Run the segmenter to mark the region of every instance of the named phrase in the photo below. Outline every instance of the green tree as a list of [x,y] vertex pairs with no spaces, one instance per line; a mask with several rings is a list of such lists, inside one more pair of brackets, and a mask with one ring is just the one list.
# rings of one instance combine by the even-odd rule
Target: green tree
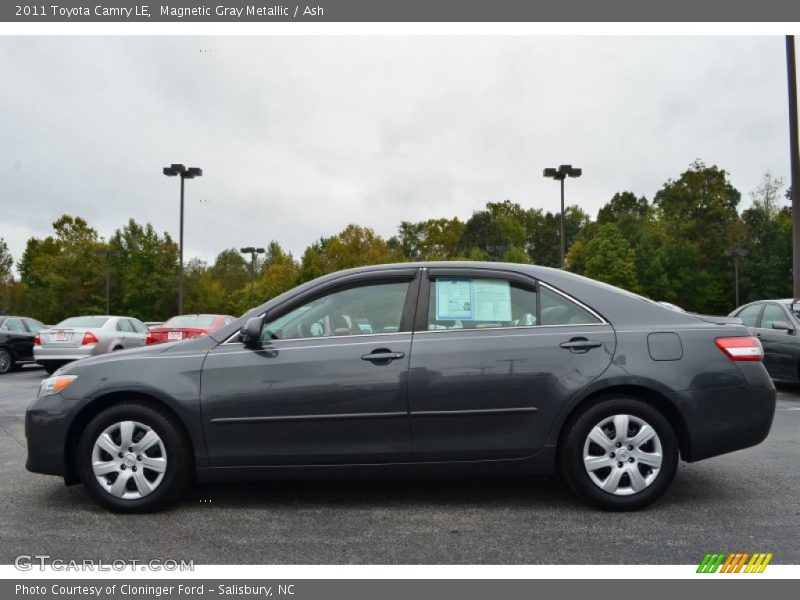
[[666,244],[663,254],[671,292],[669,299],[689,310],[705,313],[725,314],[732,309],[733,279],[730,275],[730,261],[724,255],[724,250],[735,243],[739,222],[737,207],[740,201],[740,193],[730,184],[726,171],[697,160],[675,181],[669,180],[655,196],[654,204],[665,235]]
[[442,218],[416,222],[403,221],[399,228],[398,234],[387,242],[391,245],[397,244],[405,257],[411,260],[451,260],[458,256],[459,241],[465,226],[457,217],[450,219]]
[[12,271],[13,259],[8,249],[7,242],[0,236],[0,314],[12,313],[17,301],[17,296],[20,290],[19,284],[15,279]]
[[307,281],[321,275],[344,269],[360,266],[397,262],[401,262],[404,258],[399,249],[393,248],[370,228],[352,224],[335,236],[323,239],[306,249],[302,259],[300,277],[301,281]]
[[27,314],[49,323],[55,323],[70,315],[85,313],[101,313],[105,311],[104,290],[104,272],[102,259],[95,253],[104,246],[96,231],[81,218],[64,215],[53,223],[54,234],[43,239],[29,238],[18,266],[21,279],[26,289]]
[[[178,248],[167,232],[160,236],[149,222],[143,226],[131,218],[124,227],[115,231],[108,243],[108,249],[117,255],[110,257],[112,276],[111,312],[118,314],[126,314],[146,321],[155,320],[165,320],[177,313]],[[185,295],[189,293],[192,283],[185,275],[184,288]]]
[[[609,223],[600,226],[595,236],[585,244],[584,275],[634,292],[638,291],[639,286],[636,270],[636,257],[635,252],[625,238],[617,225]],[[572,248],[571,253],[578,251],[577,244]]]
[[[791,207],[781,207],[783,196],[781,192],[784,182],[767,172],[757,189],[751,193],[752,205],[742,213],[743,233],[736,245],[747,251],[748,255],[740,259],[740,290],[742,303],[765,298],[789,297],[792,293],[792,228]],[[732,277],[733,261],[729,260],[728,274]]]

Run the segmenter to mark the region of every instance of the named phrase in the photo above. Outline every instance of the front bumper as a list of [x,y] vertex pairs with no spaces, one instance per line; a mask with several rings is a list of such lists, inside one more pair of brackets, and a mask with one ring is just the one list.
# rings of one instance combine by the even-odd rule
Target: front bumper
[[68,425],[71,421],[67,403],[58,393],[50,396],[39,398],[27,409],[25,417],[25,431],[28,451],[26,463],[26,470],[36,473],[64,476],[66,472],[66,459],[65,454]]

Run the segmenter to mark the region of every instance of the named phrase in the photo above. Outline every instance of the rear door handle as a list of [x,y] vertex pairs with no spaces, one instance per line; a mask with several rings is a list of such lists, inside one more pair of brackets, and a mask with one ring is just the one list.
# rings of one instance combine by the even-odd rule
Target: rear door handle
[[561,348],[567,349],[574,353],[583,353],[587,352],[591,349],[603,346],[603,342],[595,340],[589,340],[585,338],[574,338],[566,342],[560,344]]
[[366,361],[377,362],[384,362],[388,364],[390,361],[403,358],[406,355],[402,352],[394,352],[381,349],[368,354],[362,355],[361,359]]

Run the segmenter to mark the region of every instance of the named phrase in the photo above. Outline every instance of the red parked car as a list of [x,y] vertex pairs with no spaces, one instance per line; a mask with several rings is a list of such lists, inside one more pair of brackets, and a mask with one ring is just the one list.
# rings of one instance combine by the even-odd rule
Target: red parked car
[[219,329],[235,320],[235,317],[229,315],[195,314],[193,315],[183,315],[175,316],[159,326],[151,328],[146,338],[146,345],[171,341],[175,341],[202,336]]

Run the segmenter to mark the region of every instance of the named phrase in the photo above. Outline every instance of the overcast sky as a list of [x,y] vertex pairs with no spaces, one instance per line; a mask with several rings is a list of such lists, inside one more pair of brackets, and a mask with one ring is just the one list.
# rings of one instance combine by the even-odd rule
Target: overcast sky
[[49,235],[52,222],[62,214],[81,215],[106,238],[131,217],[178,237],[178,180],[161,175],[161,168],[173,161],[204,168],[203,178],[187,182],[186,255],[210,260],[225,247],[266,244],[274,238],[299,257],[306,245],[355,221],[389,238],[401,221],[456,216],[465,219],[487,202],[508,199],[529,207],[558,210],[558,185],[541,177],[542,168],[569,162],[584,169],[583,177],[567,182],[567,203],[578,203],[593,215],[616,191],[629,190],[651,198],[668,178],[677,178],[696,157],[728,170],[746,205],[765,170],[788,179],[788,135],[784,39],[780,37],[646,37],[170,37],[89,38],[71,37],[0,37],[0,233],[18,260],[29,237]]

